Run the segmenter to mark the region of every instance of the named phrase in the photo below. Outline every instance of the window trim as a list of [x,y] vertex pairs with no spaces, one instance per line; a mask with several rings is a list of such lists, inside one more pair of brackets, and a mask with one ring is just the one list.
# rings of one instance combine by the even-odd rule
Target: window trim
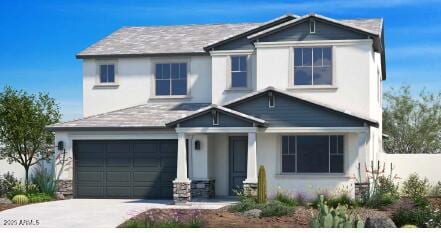
[[[248,67],[250,62],[249,59],[250,59],[249,55],[230,55],[230,60],[229,58],[230,66],[230,85],[230,89],[247,89],[249,86],[249,67]],[[241,71],[234,71],[232,68],[233,57],[244,57],[245,59],[246,69],[245,71],[239,70]],[[233,73],[242,73],[245,72],[246,76],[245,75],[246,81],[246,85],[242,87],[233,87]],[[240,68],[241,64],[239,61],[239,66]]]
[[[289,76],[288,81],[288,85],[287,89],[290,90],[328,90],[332,91],[337,89],[337,85],[336,62],[336,45],[326,44],[315,45],[313,44],[300,44],[298,45],[294,45],[289,47],[289,57],[288,74]],[[294,65],[294,48],[322,48],[326,47],[330,47],[332,55],[331,68],[331,74],[332,84],[330,85],[325,84],[325,85],[294,85],[295,78]]]
[[315,34],[316,32],[316,21],[313,19],[311,19],[310,22],[310,28],[309,26],[310,30],[310,34]]
[[[252,89],[253,83],[252,85],[253,79],[253,59],[255,59],[253,55],[254,51],[241,51],[237,52],[233,51],[229,51],[226,55],[226,86],[225,91],[251,91]],[[246,56],[247,58],[247,86],[245,87],[232,87],[232,62],[231,58],[235,56]]]
[[[116,60],[97,60],[96,63],[96,72],[95,83],[94,88],[98,89],[102,88],[103,89],[107,89],[117,88],[119,85],[118,65],[118,61]],[[101,82],[101,76],[100,78],[101,72],[101,65],[114,65],[114,82]]]
[[[152,59],[151,66],[151,82],[150,99],[186,99],[191,98],[191,58],[169,58],[171,59],[163,58],[158,58],[156,59]],[[175,63],[186,63],[187,69],[187,78],[186,95],[156,95],[156,65],[159,64],[172,64]]]
[[213,126],[219,126],[220,116],[219,111],[213,110],[212,112],[212,116]]
[[[312,134],[292,134],[286,133],[284,134],[279,134],[278,140],[277,140],[279,144],[278,149],[279,166],[278,170],[279,172],[277,175],[285,176],[283,175],[292,176],[316,176],[337,177],[341,177],[346,175],[347,170],[346,166],[347,142],[346,135],[341,133],[334,133]],[[301,173],[297,172],[298,163],[297,160],[298,152],[297,137],[300,136],[328,136],[328,145],[330,148],[330,136],[343,136],[343,150],[342,154],[343,162],[343,172],[330,172],[330,160],[331,156],[330,149],[329,147],[328,159],[329,157],[328,163],[329,163],[328,167],[328,172],[317,172]],[[283,168],[283,136],[295,136],[296,153],[295,154],[295,172],[283,172],[282,168]]]

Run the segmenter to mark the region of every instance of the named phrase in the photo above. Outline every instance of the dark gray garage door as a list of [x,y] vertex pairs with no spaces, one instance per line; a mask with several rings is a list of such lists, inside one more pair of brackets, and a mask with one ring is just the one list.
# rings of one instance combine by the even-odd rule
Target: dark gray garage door
[[75,179],[75,197],[80,198],[172,198],[172,182],[176,176],[177,154],[177,140],[145,140],[115,141],[111,141],[74,141]]

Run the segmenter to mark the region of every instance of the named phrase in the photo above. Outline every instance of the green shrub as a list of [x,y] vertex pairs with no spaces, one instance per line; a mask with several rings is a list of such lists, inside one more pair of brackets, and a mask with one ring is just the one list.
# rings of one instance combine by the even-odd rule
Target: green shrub
[[262,217],[279,216],[283,216],[287,215],[291,213],[293,209],[293,207],[287,205],[281,202],[276,200],[273,200],[268,203],[264,205],[258,206],[258,208],[262,211],[261,215]]
[[234,212],[242,212],[253,209],[256,209],[257,205],[255,198],[249,197],[245,198],[243,197],[239,199],[239,202],[235,204],[230,207],[230,210]]
[[19,180],[14,177],[12,173],[6,172],[8,173],[6,173],[0,177],[0,197],[6,197],[10,199],[11,198],[15,195],[12,194],[13,189],[15,186],[20,184]]
[[396,186],[391,179],[384,176],[379,176],[381,177],[378,177],[377,185],[375,189],[371,195],[364,200],[362,200],[360,204],[367,207],[372,208],[376,208],[381,209],[385,207],[386,206],[396,203],[399,199],[400,197],[397,184]]
[[409,176],[403,183],[402,194],[410,198],[412,200],[417,200],[427,196],[430,188],[430,185],[427,178],[422,179],[417,175],[419,174],[414,173]]
[[54,200],[54,198],[46,193],[37,193],[33,194],[29,194],[27,195],[29,199],[30,203],[34,203],[45,202]]
[[397,226],[399,227],[410,224],[411,225],[415,225],[419,227],[426,227],[426,223],[431,219],[432,215],[432,211],[428,208],[427,207],[423,208],[419,207],[420,208],[415,208],[407,209],[401,208],[392,215],[392,219]]
[[334,197],[332,196],[319,195],[311,202],[311,206],[314,208],[318,208],[320,204],[321,200],[322,197],[324,201],[328,206],[335,208],[339,205],[345,205],[349,207],[354,207],[358,204],[346,193],[342,193]]
[[429,195],[432,196],[437,197],[441,196],[441,181],[438,181],[437,183],[430,188]]
[[261,204],[266,203],[267,201],[267,196],[266,177],[266,172],[264,166],[260,166],[259,169],[258,173],[258,177],[257,196],[257,202]]
[[276,200],[288,206],[294,207],[295,206],[299,205],[299,204],[298,200],[297,200],[286,192],[284,192],[280,190],[278,190],[274,198],[274,200]]
[[32,178],[32,182],[37,188],[39,192],[49,194],[47,195],[53,196],[57,189],[57,187],[54,174],[41,167],[38,167],[34,172],[34,174]]
[[28,204],[29,202],[29,200],[27,196],[20,194],[19,195],[15,195],[12,199],[12,202],[16,204],[23,205]]
[[358,216],[354,217],[347,214],[347,207],[340,205],[335,208],[331,208],[327,205],[326,205],[324,196],[322,195],[319,199],[318,210],[317,214],[312,218],[310,225],[315,228],[364,228],[364,223]]

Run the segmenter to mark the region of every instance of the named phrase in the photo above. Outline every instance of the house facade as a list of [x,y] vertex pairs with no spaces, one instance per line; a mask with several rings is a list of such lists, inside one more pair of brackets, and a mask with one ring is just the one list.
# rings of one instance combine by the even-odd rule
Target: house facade
[[354,175],[359,175],[358,166],[380,158],[382,150],[381,109],[382,96],[381,91],[382,81],[386,79],[385,66],[385,54],[382,19],[337,20],[314,14],[302,16],[287,15],[262,23],[132,27],[124,27],[79,53],[76,57],[83,60],[83,110],[84,118],[48,126],[56,135],[57,150],[74,161],[63,172],[64,186],[77,198],[172,198],[179,203],[193,199],[231,196],[241,189],[251,193],[256,188],[258,166],[265,166],[269,193],[274,193],[279,187],[294,193],[310,195],[319,190],[346,189],[354,194]]

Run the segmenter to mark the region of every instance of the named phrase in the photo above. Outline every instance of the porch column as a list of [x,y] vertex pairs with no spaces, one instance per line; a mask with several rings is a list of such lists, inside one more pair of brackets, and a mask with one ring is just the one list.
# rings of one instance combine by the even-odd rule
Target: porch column
[[178,140],[177,163],[177,176],[173,183],[173,196],[175,203],[184,203],[191,200],[191,182],[188,178],[187,173],[187,157],[186,138],[184,133],[178,133]]
[[249,133],[248,134],[248,138],[247,171],[247,177],[243,183],[244,183],[244,192],[249,195],[253,195],[251,196],[257,195],[256,191],[257,189],[257,161],[256,136],[256,132],[251,132]]

